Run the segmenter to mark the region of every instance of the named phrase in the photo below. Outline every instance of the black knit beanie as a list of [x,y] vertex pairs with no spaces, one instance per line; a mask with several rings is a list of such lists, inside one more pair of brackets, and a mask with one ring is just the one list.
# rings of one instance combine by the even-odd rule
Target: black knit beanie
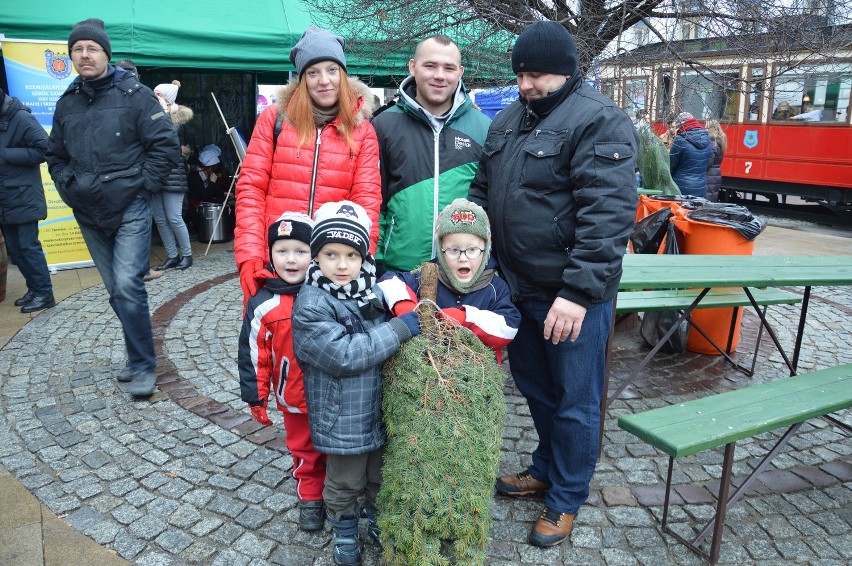
[[512,50],[512,71],[517,74],[523,72],[546,73],[560,75],[575,75],[578,70],[578,53],[575,40],[565,27],[555,21],[538,21],[526,27],[519,36]]
[[315,223],[310,217],[302,213],[288,212],[284,212],[278,219],[269,226],[268,231],[268,247],[271,259],[272,248],[275,242],[279,240],[292,239],[300,241],[310,246],[311,240],[311,236]]
[[91,40],[97,43],[103,48],[106,53],[108,62],[111,58],[111,45],[108,37],[106,33],[103,20],[95,18],[92,18],[76,23],[73,27],[68,39],[68,44],[69,54],[75,42],[82,40]]

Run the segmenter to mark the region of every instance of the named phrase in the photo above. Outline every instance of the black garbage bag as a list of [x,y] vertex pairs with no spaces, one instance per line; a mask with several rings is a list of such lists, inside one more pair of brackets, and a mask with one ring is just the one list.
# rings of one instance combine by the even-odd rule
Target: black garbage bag
[[637,222],[631,235],[630,240],[635,254],[656,254],[658,251],[666,234],[667,228],[670,223],[669,221],[673,214],[669,208],[666,207],[650,214]]
[[763,217],[754,216],[745,206],[728,203],[709,203],[700,208],[687,213],[687,218],[698,221],[731,227],[738,231],[746,240],[753,240],[766,228],[767,222]]
[[[643,339],[650,347],[654,347],[659,341],[680,318],[680,312],[676,310],[669,311],[659,311],[645,312],[640,327],[640,334]],[[667,353],[681,353],[685,351],[689,328],[687,320],[683,320],[679,324],[678,328],[662,346],[660,350]],[[667,236],[664,254],[679,254],[679,247],[677,241],[677,229],[674,223],[669,223],[666,232]]]
[[702,197],[687,195],[655,195],[650,197],[652,200],[668,202],[676,202],[680,203],[681,207],[692,210],[696,209],[711,202]]

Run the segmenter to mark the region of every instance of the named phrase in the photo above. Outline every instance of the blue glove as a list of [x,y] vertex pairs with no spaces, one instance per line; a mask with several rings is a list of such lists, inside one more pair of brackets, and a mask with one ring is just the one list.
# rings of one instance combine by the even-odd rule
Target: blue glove
[[420,332],[419,314],[415,311],[411,311],[402,315],[403,316],[398,317],[406,326],[410,332],[413,337],[418,336]]

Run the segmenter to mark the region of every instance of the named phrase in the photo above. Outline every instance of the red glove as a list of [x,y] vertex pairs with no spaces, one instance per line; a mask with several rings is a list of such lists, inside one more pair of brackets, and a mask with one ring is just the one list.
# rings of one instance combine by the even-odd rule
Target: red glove
[[273,424],[269,418],[265,407],[261,406],[249,406],[253,418],[261,424],[268,426]]
[[459,308],[444,308],[437,312],[437,316],[442,319],[447,320],[455,320],[458,324],[463,325],[466,321],[466,314],[463,309],[465,308],[463,307]]
[[248,303],[249,298],[257,293],[259,287],[255,275],[259,271],[263,270],[264,264],[262,260],[258,259],[251,259],[241,264],[239,274],[240,282],[244,295],[244,305]]
[[400,300],[394,304],[392,311],[395,316],[400,316],[414,310],[416,306],[416,302],[409,300]]

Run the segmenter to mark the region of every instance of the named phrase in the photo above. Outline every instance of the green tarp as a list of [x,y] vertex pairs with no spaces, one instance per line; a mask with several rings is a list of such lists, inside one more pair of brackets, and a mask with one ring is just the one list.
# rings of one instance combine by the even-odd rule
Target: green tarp
[[[280,73],[294,70],[288,59],[290,49],[311,22],[311,17],[304,5],[294,0],[252,0],[248,2],[209,0],[202,2],[177,2],[173,0],[97,0],[77,3],[57,0],[0,0],[0,32],[7,38],[21,39],[66,40],[74,23],[92,17],[104,20],[111,43],[114,61],[130,57],[138,66],[249,71],[267,73]],[[375,77],[377,83],[386,82],[393,75],[401,78],[407,75],[407,57],[390,58],[379,68],[350,57],[347,65],[350,73],[364,78]]]

